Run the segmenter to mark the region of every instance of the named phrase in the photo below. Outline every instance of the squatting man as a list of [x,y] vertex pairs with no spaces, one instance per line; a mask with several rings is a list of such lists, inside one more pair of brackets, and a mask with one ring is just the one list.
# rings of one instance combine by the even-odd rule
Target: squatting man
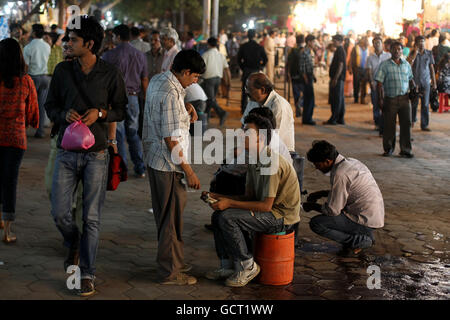
[[[371,247],[374,243],[373,229],[384,227],[384,204],[381,192],[369,169],[362,163],[355,159],[345,157],[338,153],[334,145],[323,140],[314,142],[307,154],[307,159],[319,170],[324,174],[330,177],[331,189],[315,192],[309,195],[306,202],[302,206],[306,212],[314,210],[322,214],[311,219],[310,224],[311,230],[322,236],[335,241],[343,245],[343,253],[358,254],[363,249]],[[315,202],[322,197],[327,197],[327,201],[322,205]]]

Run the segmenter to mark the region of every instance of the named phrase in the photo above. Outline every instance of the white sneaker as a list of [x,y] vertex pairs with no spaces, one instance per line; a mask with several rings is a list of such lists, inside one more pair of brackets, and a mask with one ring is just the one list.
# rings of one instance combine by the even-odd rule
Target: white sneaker
[[211,271],[209,271],[205,276],[207,279],[214,280],[226,279],[227,278],[234,274],[236,272],[232,269],[221,268]]
[[254,261],[252,268],[253,269],[249,269],[237,272],[227,279],[225,283],[227,286],[234,287],[242,287],[246,285],[258,275],[260,271],[260,269],[259,265],[255,262]]

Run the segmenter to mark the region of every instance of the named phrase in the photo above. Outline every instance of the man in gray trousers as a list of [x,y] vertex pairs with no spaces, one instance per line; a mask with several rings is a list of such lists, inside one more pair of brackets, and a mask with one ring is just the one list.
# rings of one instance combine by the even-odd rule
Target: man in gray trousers
[[379,96],[380,109],[382,110],[384,123],[383,140],[384,156],[388,157],[391,156],[395,148],[396,134],[396,118],[398,113],[400,125],[400,157],[413,158],[411,143],[411,106],[408,94],[410,87],[412,91],[417,93],[417,89],[414,81],[411,67],[409,63],[401,57],[403,47],[400,42],[394,42],[391,46],[391,59],[382,62],[374,78],[377,82],[377,88]]

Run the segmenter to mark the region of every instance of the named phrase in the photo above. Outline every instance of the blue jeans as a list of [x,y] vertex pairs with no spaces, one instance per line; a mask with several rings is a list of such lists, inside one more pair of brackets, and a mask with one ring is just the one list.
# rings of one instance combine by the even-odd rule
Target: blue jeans
[[201,84],[202,89],[203,89],[208,99],[207,102],[207,106],[205,112],[209,117],[209,115],[211,108],[213,108],[216,114],[221,118],[225,115],[226,112],[219,106],[216,100],[216,98],[218,91],[219,86],[221,82],[221,78],[219,77],[213,77],[215,78],[204,79],[202,83]]
[[304,106],[304,90],[305,90],[303,81],[299,80],[292,80],[292,88],[295,105],[296,113],[298,116],[301,112],[301,107]]
[[[100,213],[105,199],[108,171],[109,155],[107,151],[101,152],[79,153],[59,149],[56,157],[51,196],[51,200],[52,208],[51,212],[57,227],[63,236],[65,246],[74,249],[79,248],[80,252],[80,262],[81,278],[87,278],[94,279],[95,269],[95,263],[99,240]],[[74,192],[80,178],[82,180],[83,186],[83,228],[81,236],[72,215],[72,208]]]
[[134,172],[139,175],[145,173],[146,169],[143,160],[143,149],[141,140],[138,135],[139,123],[139,103],[138,96],[128,96],[128,102],[125,120],[117,123],[116,136],[118,151],[127,166],[128,165],[127,158],[127,152],[125,143],[125,139],[128,143],[131,159],[134,164]]
[[373,117],[375,125],[379,128],[379,131],[382,135],[384,126],[383,123],[383,118],[381,108],[380,110],[379,98],[377,90],[372,87],[371,92],[371,99],[373,107]]
[[336,216],[319,215],[314,217],[310,220],[310,229],[319,235],[342,244],[344,247],[353,248],[368,248],[372,246],[374,238],[372,231],[373,229],[359,224],[349,219],[345,214],[341,213],[340,215]]
[[421,96],[412,101],[412,119],[413,123],[417,121],[417,111],[419,100],[420,98],[421,102],[421,119],[420,123],[421,129],[427,128],[429,124],[429,108],[430,100],[429,102],[430,92],[430,84],[426,85],[428,86],[421,86],[420,89]]
[[305,83],[304,86],[304,105],[302,118],[302,122],[305,123],[309,123],[313,122],[313,118],[312,118],[314,106],[315,106],[315,102],[314,89],[312,81],[310,82],[312,83]]
[[220,260],[227,260],[234,261],[235,268],[242,268],[242,262],[253,261],[253,256],[251,252],[252,248],[248,246],[243,232],[252,233],[252,232],[275,233],[285,231],[284,219],[276,219],[274,215],[270,212],[255,212],[253,216],[249,210],[233,209],[228,209],[223,211],[217,211],[213,213],[211,220],[214,233],[216,252]]
[[39,126],[36,132],[38,134],[44,134],[44,126],[50,123],[50,121],[47,116],[44,106],[49,88],[51,79],[51,77],[44,75],[32,76],[30,75],[35,85],[38,97],[39,113]]
[[344,123],[345,108],[344,91],[344,81],[339,80],[334,88],[330,86],[330,95],[331,109],[332,115],[328,121],[335,123]]
[[0,146],[0,208],[0,212],[3,212],[2,219],[5,221],[15,221],[15,217],[16,197],[19,169],[25,150],[13,147],[4,147]]

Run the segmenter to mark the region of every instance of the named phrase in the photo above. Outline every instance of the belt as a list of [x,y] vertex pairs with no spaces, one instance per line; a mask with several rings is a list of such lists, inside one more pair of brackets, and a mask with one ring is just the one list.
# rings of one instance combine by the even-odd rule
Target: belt
[[134,91],[132,92],[128,92],[127,95],[132,96],[137,96],[138,94],[139,93]]
[[407,94],[397,96],[391,97],[386,96],[386,98],[392,99],[399,98],[403,97],[408,96],[408,92]]

